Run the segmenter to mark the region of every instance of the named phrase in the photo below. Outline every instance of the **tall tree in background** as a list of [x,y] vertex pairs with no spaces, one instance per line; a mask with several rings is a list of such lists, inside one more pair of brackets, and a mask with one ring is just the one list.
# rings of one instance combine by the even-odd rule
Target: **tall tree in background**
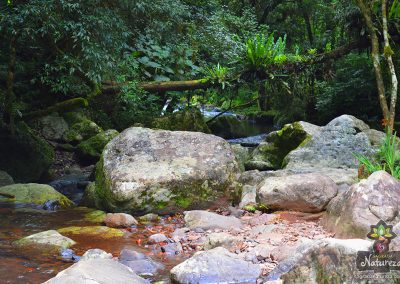
[[[390,46],[390,36],[388,30],[388,0],[381,0],[382,33],[384,40],[384,55],[388,64],[391,84],[389,85],[390,90],[389,105],[386,96],[386,91],[382,65],[380,59],[381,54],[380,51],[380,45],[378,36],[379,26],[373,19],[375,5],[379,1],[360,0],[356,0],[358,7],[359,7],[367,26],[371,42],[371,51],[378,91],[380,105],[382,110],[385,124],[392,130],[394,129],[395,112],[397,99],[398,81],[392,57],[394,53]],[[396,6],[396,1],[392,4]]]

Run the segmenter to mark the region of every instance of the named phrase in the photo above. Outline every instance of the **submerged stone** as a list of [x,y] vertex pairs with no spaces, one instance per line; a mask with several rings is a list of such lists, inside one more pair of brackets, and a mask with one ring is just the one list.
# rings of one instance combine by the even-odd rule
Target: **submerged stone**
[[59,233],[74,236],[72,235],[81,235],[94,237],[107,239],[111,238],[120,237],[124,236],[124,232],[121,230],[104,226],[82,226],[84,227],[76,226],[70,226],[72,227],[68,227],[62,228],[57,230]]

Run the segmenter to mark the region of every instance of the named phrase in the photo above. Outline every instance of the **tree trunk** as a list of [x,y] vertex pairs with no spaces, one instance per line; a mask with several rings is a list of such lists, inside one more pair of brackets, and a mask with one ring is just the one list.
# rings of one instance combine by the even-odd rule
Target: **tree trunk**
[[388,106],[385,95],[385,88],[382,74],[382,70],[380,60],[379,42],[376,30],[372,20],[371,11],[366,5],[363,0],[356,0],[357,4],[360,9],[369,31],[371,42],[371,54],[375,72],[376,81],[377,83],[379,100],[384,119],[386,122],[390,122],[390,114]]
[[259,87],[259,97],[258,101],[259,103],[259,107],[261,111],[267,111],[269,106],[268,98],[267,95],[266,91],[265,84],[266,83],[262,82]]
[[[211,82],[207,79],[197,79],[199,80],[177,81],[151,82],[143,82],[138,84],[138,88],[139,87],[146,91],[151,92],[181,91],[200,89],[204,89],[211,86]],[[123,84],[116,84],[112,82],[105,82],[102,87],[102,93],[117,93],[121,91]]]
[[397,99],[398,82],[396,73],[395,68],[392,57],[393,52],[390,46],[389,39],[388,29],[387,10],[387,0],[382,0],[382,24],[384,40],[384,53],[386,60],[387,60],[391,78],[390,107],[389,122],[389,126],[390,132],[394,130],[395,111]]
[[14,35],[10,40],[10,52],[8,66],[5,97],[5,111],[4,120],[6,124],[8,124],[12,134],[16,133],[15,132],[15,94],[13,90],[14,80],[14,74],[16,58],[16,36]]

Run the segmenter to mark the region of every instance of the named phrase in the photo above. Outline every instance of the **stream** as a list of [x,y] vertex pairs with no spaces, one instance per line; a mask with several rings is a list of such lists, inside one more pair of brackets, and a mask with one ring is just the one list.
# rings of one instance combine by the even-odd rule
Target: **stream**
[[[34,247],[22,250],[13,247],[12,242],[29,235],[48,230],[56,230],[60,228],[71,226],[84,226],[103,225],[85,219],[85,215],[95,210],[79,206],[78,207],[66,210],[56,210],[52,211],[28,204],[17,204],[6,202],[0,198],[0,271],[2,277],[1,283],[41,283],[53,277],[59,272],[73,264],[62,259],[60,254],[44,254]],[[183,227],[183,220],[181,215],[174,216],[164,216],[159,221],[126,229],[124,237],[118,238],[104,239],[91,236],[79,235],[68,236],[78,243],[72,247],[75,254],[80,256],[89,249],[98,248],[110,253],[117,257],[122,249],[129,248],[145,254],[165,265],[165,269],[152,278],[151,282],[162,281],[169,283],[169,269],[191,256],[186,254],[170,257],[157,253],[142,240],[147,240],[150,235],[157,233],[171,234],[176,228]],[[84,189],[88,183],[88,176],[78,174],[65,176],[48,184],[52,186],[78,204],[82,198]],[[264,140],[267,133],[272,130],[274,126],[258,124],[254,121],[242,119],[241,122],[248,131],[247,136],[227,140],[233,144],[241,144],[248,147],[254,147]],[[214,116],[219,113],[213,111],[204,113],[206,117]],[[231,112],[223,115],[236,115]]]

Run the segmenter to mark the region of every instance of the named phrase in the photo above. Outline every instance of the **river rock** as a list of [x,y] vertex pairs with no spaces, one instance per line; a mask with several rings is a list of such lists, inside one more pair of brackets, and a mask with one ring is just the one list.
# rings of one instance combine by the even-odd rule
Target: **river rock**
[[111,253],[108,253],[103,250],[99,249],[91,249],[87,251],[86,251],[81,258],[81,261],[84,261],[94,259],[112,259],[113,257]]
[[55,113],[56,114],[49,115],[38,119],[36,123],[35,124],[35,129],[37,129],[42,136],[47,140],[56,141],[60,140],[63,136],[63,135],[68,129],[68,125],[64,118]]
[[276,209],[293,210],[303,212],[319,212],[323,211],[331,199],[335,197],[338,191],[337,185],[328,177],[313,173],[305,174],[292,175],[284,177],[273,177],[265,179],[264,183],[258,188],[258,197],[260,202],[271,209]]
[[221,115],[216,118],[208,124],[209,127],[212,133],[216,135],[225,139],[230,139],[248,136],[248,129],[246,128],[246,124],[237,117],[233,115]]
[[159,234],[154,234],[150,236],[149,237],[148,243],[151,244],[155,244],[165,242],[169,242],[169,240],[164,234],[158,233]]
[[68,268],[60,272],[53,278],[43,283],[46,284],[72,284],[70,283],[79,284],[100,284],[119,283],[148,284],[149,282],[135,274],[130,268],[112,259],[91,259],[89,260],[82,260]]
[[14,178],[15,182],[34,182],[39,180],[48,170],[54,161],[55,155],[53,148],[42,138],[39,136],[23,122],[16,123],[15,135],[11,135],[7,128],[0,127],[0,169],[7,172],[9,174]]
[[300,246],[293,252],[291,257],[287,258],[278,264],[278,266],[265,277],[264,281],[270,281],[283,280],[283,283],[361,283],[357,277],[356,258],[358,251],[369,251],[373,243],[367,240],[355,239],[344,240],[334,239],[324,239],[310,243],[308,242]]
[[64,141],[68,143],[76,143],[75,145],[100,133],[104,130],[100,127],[94,122],[88,119],[82,119],[82,120],[71,125],[68,130],[64,133],[63,138]]
[[77,153],[79,158],[83,161],[87,163],[94,163],[99,160],[103,150],[106,145],[115,137],[120,133],[116,130],[106,130],[108,131],[101,132],[94,136],[78,144],[77,149]]
[[62,208],[66,208],[74,205],[73,202],[63,195],[55,190],[54,188],[48,185],[42,184],[37,184],[32,183],[28,184],[14,184],[6,186],[0,187],[0,193],[3,193],[15,196],[15,198],[11,199],[5,199],[11,202],[26,203],[39,205],[43,205],[48,201],[57,201]]
[[94,238],[107,239],[115,238],[124,236],[124,232],[123,231],[119,229],[111,228],[104,226],[70,226],[72,227],[67,227],[56,230],[60,233],[72,236],[77,235],[82,235],[89,236]]
[[37,233],[23,238],[13,242],[13,246],[29,248],[30,247],[37,247],[37,248],[51,251],[65,249],[77,243],[69,238],[62,235],[58,232],[54,230],[49,230],[43,232]]
[[131,215],[124,213],[108,213],[104,221],[107,227],[118,228],[128,228],[135,225],[139,225],[135,218]]
[[282,164],[284,159],[289,152],[300,146],[304,146],[311,138],[319,133],[321,127],[305,122],[301,121],[285,125],[281,130],[272,132],[266,136],[266,142],[263,142],[252,152],[251,159],[245,163],[246,170],[274,170],[282,168]]
[[239,206],[239,208],[243,208],[246,209],[246,206],[254,206],[257,202],[256,203],[257,192],[257,188],[256,186],[248,185],[244,185],[243,187],[241,199]]
[[242,226],[240,219],[232,216],[224,216],[214,213],[206,211],[200,210],[196,210],[190,211],[185,212],[184,220],[187,228],[193,229],[200,228],[204,230],[215,229],[221,229],[228,230],[234,228],[241,228]]
[[124,131],[106,146],[96,172],[96,183],[86,196],[91,196],[96,205],[109,211],[140,213],[152,212],[165,214],[188,208],[204,208],[229,194],[231,189],[236,189],[236,176],[239,172],[238,166],[230,146],[224,139],[215,136],[197,132],[191,132],[155,130],[137,127],[133,127]]
[[221,247],[218,247],[208,251],[197,252],[190,258],[182,263],[174,267],[171,271],[171,279],[177,283],[256,283],[257,278],[260,276],[261,270],[259,266],[245,261],[241,259],[236,255]]
[[119,262],[127,266],[133,270],[137,274],[141,276],[153,276],[159,270],[163,269],[165,267],[159,263],[154,261],[149,257],[142,253],[137,252],[133,250],[125,249],[121,251],[119,258]]
[[233,151],[235,155],[241,171],[244,171],[245,169],[245,163],[249,160],[251,156],[251,152],[250,148],[241,146],[240,144],[233,144],[235,145],[231,145]]
[[352,168],[357,169],[359,164],[357,160],[352,154],[359,153],[368,156],[372,155],[374,151],[368,136],[364,131],[370,129],[364,122],[350,115],[343,115],[334,119],[319,131],[306,145],[291,152],[287,155],[284,162],[287,169],[324,168]]
[[202,114],[199,109],[195,108],[187,108],[159,118],[155,118],[152,123],[152,128],[167,130],[176,131],[190,131],[208,133],[212,133],[208,127]]
[[14,184],[14,180],[13,179],[9,174],[4,171],[1,171],[0,169],[0,187],[8,185]]
[[327,208],[327,213],[323,220],[324,226],[335,233],[335,236],[342,238],[366,238],[367,233],[370,231],[370,226],[376,224],[381,220],[394,225],[400,221],[400,182],[384,171],[378,171],[369,176],[368,179],[360,181],[359,183],[355,184],[349,189],[341,194],[331,202]]
[[241,238],[228,234],[228,233],[221,232],[219,233],[212,233],[208,235],[204,244],[204,248],[205,250],[209,250],[218,247],[222,247],[227,249],[231,249],[238,245],[240,243],[241,239]]

